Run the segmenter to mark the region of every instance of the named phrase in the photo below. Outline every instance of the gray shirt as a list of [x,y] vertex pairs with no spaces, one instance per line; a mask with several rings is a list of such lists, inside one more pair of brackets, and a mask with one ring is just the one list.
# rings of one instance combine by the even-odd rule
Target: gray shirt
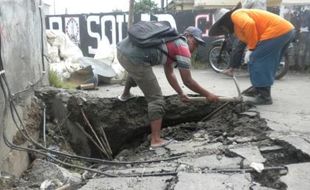
[[153,48],[141,48],[136,46],[129,40],[128,35],[127,37],[117,44],[117,50],[119,51],[131,60],[131,62],[138,64],[144,64],[157,65],[163,63],[163,55],[159,49]]

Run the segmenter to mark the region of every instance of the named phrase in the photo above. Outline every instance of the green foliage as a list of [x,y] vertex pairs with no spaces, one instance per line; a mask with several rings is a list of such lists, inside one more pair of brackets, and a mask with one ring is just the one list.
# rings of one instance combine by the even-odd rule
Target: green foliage
[[58,88],[71,89],[75,89],[76,87],[76,85],[71,83],[62,81],[58,75],[55,71],[49,70],[48,75],[49,82],[51,86]]
[[157,11],[158,10],[158,6],[157,3],[156,3],[152,0],[140,0],[137,2],[135,2],[134,7],[134,11],[136,14],[139,13],[153,13]]

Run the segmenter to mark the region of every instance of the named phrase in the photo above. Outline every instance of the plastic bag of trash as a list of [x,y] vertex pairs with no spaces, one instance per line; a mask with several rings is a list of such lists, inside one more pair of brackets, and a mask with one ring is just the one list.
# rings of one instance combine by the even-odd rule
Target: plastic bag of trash
[[108,39],[104,34],[101,40],[98,44],[98,48],[96,53],[94,57],[94,59],[101,60],[107,62],[112,63],[114,62],[115,54],[115,48],[113,48]]
[[105,83],[117,83],[122,81],[125,77],[125,70],[120,64],[117,58],[116,53],[116,47],[115,45],[111,45],[107,37],[105,36],[103,36],[101,41],[99,43],[97,52],[95,56],[94,55],[94,59],[99,60],[111,66],[114,71],[116,75],[112,78],[105,78],[103,79]]
[[83,57],[82,51],[80,49],[76,44],[74,44],[66,34],[60,31],[56,30],[46,30],[46,32],[47,40],[49,44],[48,49],[49,47],[48,52],[54,53],[51,55],[53,60],[54,58],[55,60],[55,54],[54,56],[55,50],[55,46],[58,50],[59,52],[58,56],[59,54],[60,59],[69,62],[74,62],[78,59],[82,57]]

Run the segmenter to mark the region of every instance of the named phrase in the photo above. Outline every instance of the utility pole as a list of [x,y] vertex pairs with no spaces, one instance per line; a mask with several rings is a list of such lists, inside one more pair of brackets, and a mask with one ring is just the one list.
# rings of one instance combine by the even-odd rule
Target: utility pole
[[164,0],[161,0],[161,8],[163,12],[164,10]]
[[56,15],[56,2],[55,1],[57,0],[53,0],[53,5],[54,11],[54,15]]
[[128,27],[129,29],[132,25],[134,21],[134,6],[135,0],[130,0],[129,5],[129,14],[128,23]]
[[[134,6],[135,0],[130,0],[129,3],[129,14],[128,21],[127,30],[133,25],[134,19]],[[121,83],[125,85],[126,80],[128,76],[128,72],[126,70],[124,73],[124,76],[121,82]]]

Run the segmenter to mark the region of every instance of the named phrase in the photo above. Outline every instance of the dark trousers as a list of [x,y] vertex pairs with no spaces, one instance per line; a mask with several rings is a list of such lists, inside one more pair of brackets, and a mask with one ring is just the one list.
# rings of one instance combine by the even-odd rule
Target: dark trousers
[[242,62],[243,56],[246,46],[246,44],[245,43],[240,41],[241,40],[236,39],[233,44],[233,48],[230,56],[230,64],[229,62],[230,68],[238,68],[240,67]]

